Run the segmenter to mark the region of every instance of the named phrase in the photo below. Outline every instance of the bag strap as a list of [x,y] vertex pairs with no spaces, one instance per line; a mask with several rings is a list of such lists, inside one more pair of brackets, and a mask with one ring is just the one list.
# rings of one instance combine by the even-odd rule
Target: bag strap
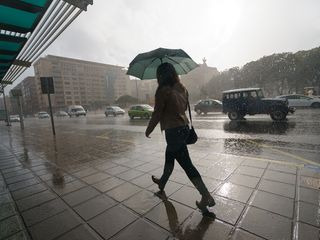
[[189,115],[191,126],[194,126],[192,124],[192,120],[190,106],[189,101],[188,97],[189,99],[189,95],[188,93],[187,100],[187,105],[188,107]]

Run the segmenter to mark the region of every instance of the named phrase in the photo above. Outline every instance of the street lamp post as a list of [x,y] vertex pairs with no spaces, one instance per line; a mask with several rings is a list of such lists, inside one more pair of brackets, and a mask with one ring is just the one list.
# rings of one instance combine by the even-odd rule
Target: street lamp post
[[137,83],[138,81],[139,80],[135,79],[136,87],[136,97],[139,102],[138,93],[138,88]]
[[11,122],[10,124],[7,108],[6,101],[4,88],[3,84],[1,84],[3,93],[3,97],[5,110],[7,122],[7,126],[11,126]]

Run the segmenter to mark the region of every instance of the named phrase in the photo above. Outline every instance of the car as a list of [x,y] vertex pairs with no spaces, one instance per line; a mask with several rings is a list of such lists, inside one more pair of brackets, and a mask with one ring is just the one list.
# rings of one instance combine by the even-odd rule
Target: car
[[269,114],[273,121],[278,121],[285,120],[288,113],[294,113],[295,109],[288,106],[288,102],[286,99],[276,98],[264,98],[263,92],[261,88],[243,88],[241,89],[236,89],[225,91],[223,91],[222,98],[222,109],[223,113],[228,114],[229,120],[236,120],[243,119],[245,115],[265,114]]
[[150,118],[154,110],[150,105],[146,104],[141,104],[139,105],[135,105],[131,106],[129,110],[128,111],[128,116],[131,118],[129,119],[134,119],[136,117],[148,119]]
[[107,118],[110,114],[112,116],[123,115],[125,114],[125,110],[124,110],[121,108],[117,106],[109,106],[107,107],[106,107],[105,111],[105,115]]
[[55,113],[55,116],[58,117],[68,117],[69,116],[67,112],[63,111],[59,111]]
[[207,114],[209,112],[221,112],[222,110],[222,103],[220,100],[212,99],[204,99],[206,100],[201,100],[196,103],[194,107],[194,111],[199,115],[203,114]]
[[49,118],[50,116],[47,112],[41,111],[43,112],[38,112],[37,116],[38,116],[39,119]]
[[288,101],[288,105],[291,107],[305,107],[320,108],[320,99],[316,97],[307,96],[300,94],[291,94],[289,95],[284,95],[278,96],[275,98],[280,99],[284,99]]
[[9,118],[10,122],[20,122],[20,119],[19,115],[10,115]]
[[87,113],[85,109],[80,105],[71,105],[70,107],[69,105],[67,112],[70,117],[76,116],[77,117],[82,116],[86,116],[86,112]]

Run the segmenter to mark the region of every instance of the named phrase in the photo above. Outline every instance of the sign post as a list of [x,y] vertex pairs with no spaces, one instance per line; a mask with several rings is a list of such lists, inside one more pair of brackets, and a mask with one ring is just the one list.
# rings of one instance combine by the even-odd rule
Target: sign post
[[42,93],[44,94],[48,94],[48,98],[50,114],[52,127],[52,131],[54,136],[56,135],[55,130],[54,121],[53,117],[51,101],[50,94],[54,94],[54,89],[53,78],[51,77],[40,77]]
[[17,97],[17,102],[19,110],[20,126],[23,131],[24,128],[23,113],[21,100],[22,94],[22,93],[21,89],[13,89],[11,90],[11,94],[13,97]]
[[2,87],[3,99],[4,103],[5,111],[7,126],[11,126],[11,125],[8,113],[6,102],[5,93],[3,84],[3,80],[1,85]]

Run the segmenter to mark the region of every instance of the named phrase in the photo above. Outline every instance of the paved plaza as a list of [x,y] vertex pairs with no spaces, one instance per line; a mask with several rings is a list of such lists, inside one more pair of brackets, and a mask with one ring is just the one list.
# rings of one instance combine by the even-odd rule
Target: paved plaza
[[163,168],[165,143],[162,134],[154,134],[151,140],[144,137],[143,132],[119,130],[109,128],[103,131],[92,129],[75,132],[71,130],[58,131],[57,137],[53,138],[50,128],[30,128],[22,132],[16,125],[10,128],[0,126],[0,240],[24,239],[45,240],[77,240],[110,239],[114,240],[127,239],[165,240],[182,239],[207,240],[241,239],[245,240],[280,239],[318,240],[320,224],[320,172],[319,167],[298,163],[230,154],[217,153],[209,142],[190,146],[190,155],[216,201],[216,205],[210,209],[217,217],[203,216],[196,207],[195,202],[201,197],[177,163],[165,190],[166,196],[157,194],[157,187],[151,182],[151,175],[160,176]]

